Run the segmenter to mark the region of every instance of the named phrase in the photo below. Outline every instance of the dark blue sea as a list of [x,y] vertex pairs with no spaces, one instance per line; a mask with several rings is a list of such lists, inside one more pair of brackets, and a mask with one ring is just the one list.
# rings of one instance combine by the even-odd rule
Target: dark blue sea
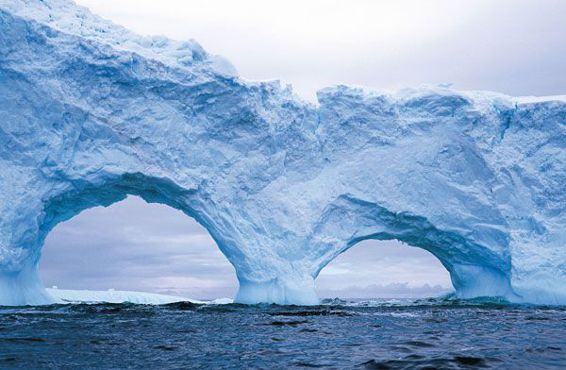
[[197,305],[189,303],[179,303],[157,306],[126,304],[82,304],[0,308],[0,369],[287,369],[298,368],[351,369],[468,369],[481,368],[512,369],[566,369],[566,308],[512,305],[496,301],[463,301],[443,299],[422,300],[358,300],[354,301],[326,300],[322,305],[312,307],[265,305]]

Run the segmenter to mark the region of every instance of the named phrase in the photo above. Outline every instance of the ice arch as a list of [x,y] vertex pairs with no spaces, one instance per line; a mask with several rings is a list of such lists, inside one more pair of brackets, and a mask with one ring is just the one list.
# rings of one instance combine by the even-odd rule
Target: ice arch
[[383,240],[398,240],[412,246],[422,248],[433,254],[449,272],[453,285],[460,297],[467,298],[482,296],[500,296],[512,299],[517,298],[511,288],[509,279],[511,264],[505,255],[499,255],[458,234],[439,230],[425,218],[403,213],[392,213],[375,204],[348,196],[344,196],[337,199],[324,215],[325,224],[323,228],[332,228],[334,235],[340,235],[343,230],[343,242],[329,248],[327,253],[322,255],[315,276],[332,260],[338,255],[362,241],[370,239]]
[[177,42],[158,37],[141,37],[97,17],[67,0],[0,0],[0,288],[0,304],[29,304],[50,302],[37,277],[37,264],[45,235],[58,223],[93,205],[109,204],[132,194],[179,209],[198,220],[205,227],[234,266],[240,283],[238,302],[317,303],[313,280],[327,263],[355,242],[366,239],[397,239],[433,252],[449,270],[459,296],[501,295],[513,300],[548,303],[566,303],[566,210],[566,149],[566,105],[562,96],[525,100],[487,92],[459,92],[442,88],[409,89],[396,92],[371,92],[340,86],[318,92],[319,106],[306,104],[276,82],[253,83],[240,80],[228,62],[205,52],[196,42]]
[[[184,192],[177,189],[166,182],[139,175],[125,175],[114,179],[109,179],[98,184],[84,184],[81,189],[73,189],[51,198],[41,206],[42,210],[37,219],[36,229],[31,230],[31,238],[27,234],[23,242],[30,246],[33,251],[19,272],[6,274],[9,278],[3,280],[2,293],[9,293],[1,298],[7,299],[4,304],[14,305],[50,303],[54,301],[37,286],[40,282],[37,276],[37,270],[41,248],[47,235],[56,225],[73,217],[86,209],[98,206],[108,206],[124,199],[129,195],[136,195],[148,202],[164,204],[180,210],[189,216],[194,218],[208,230],[214,230],[209,221],[180,199]],[[223,240],[211,232],[211,235],[224,253]]]

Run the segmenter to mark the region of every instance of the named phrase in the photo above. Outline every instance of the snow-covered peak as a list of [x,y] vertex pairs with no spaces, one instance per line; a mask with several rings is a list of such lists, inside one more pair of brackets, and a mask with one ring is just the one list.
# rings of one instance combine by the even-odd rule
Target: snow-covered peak
[[237,72],[230,62],[223,57],[212,55],[206,52],[199,43],[194,40],[178,41],[172,40],[164,36],[142,36],[132,32],[121,26],[93,14],[85,7],[76,5],[72,0],[0,0],[0,9],[12,14],[49,27],[60,32],[78,36],[82,39],[110,46],[116,50],[132,52],[140,55],[146,58],[160,61],[165,64],[180,67],[190,67],[200,63],[206,63],[212,69],[224,75],[237,77]]

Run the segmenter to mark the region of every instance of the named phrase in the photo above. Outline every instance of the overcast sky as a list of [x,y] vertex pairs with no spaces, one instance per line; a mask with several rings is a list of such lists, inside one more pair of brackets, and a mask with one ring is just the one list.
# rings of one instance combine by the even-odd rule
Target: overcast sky
[[[245,79],[276,79],[293,84],[295,91],[305,99],[315,101],[315,91],[325,86],[342,83],[389,89],[407,86],[450,83],[457,89],[495,90],[513,95],[553,95],[566,93],[566,21],[566,0],[427,0],[348,0],[224,1],[212,0],[78,0],[94,12],[142,34],[160,34],[176,39],[195,39],[209,52],[227,57]],[[124,289],[176,293],[191,297],[208,298],[233,295],[237,286],[233,270],[203,228],[179,212],[160,205],[148,205],[135,197],[110,207],[92,209],[59,226],[49,235],[41,264],[41,272],[46,285],[57,285],[63,288]],[[339,257],[323,271],[317,283],[322,296],[382,296],[434,294],[450,286],[448,275],[437,260],[424,251],[395,243],[363,242]]]

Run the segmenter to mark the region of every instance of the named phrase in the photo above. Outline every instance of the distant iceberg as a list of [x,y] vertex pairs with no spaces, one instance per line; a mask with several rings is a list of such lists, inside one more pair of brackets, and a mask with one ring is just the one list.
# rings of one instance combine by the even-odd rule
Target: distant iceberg
[[159,294],[141,292],[127,291],[119,291],[109,290],[105,291],[83,290],[70,290],[46,288],[47,292],[55,299],[56,303],[124,303],[147,304],[156,305],[173,303],[178,302],[205,303],[204,301],[194,300],[183,297]]
[[107,291],[83,290],[72,290],[48,288],[46,290],[55,301],[54,303],[129,303],[140,304],[159,305],[180,302],[189,302],[197,304],[229,304],[234,302],[229,298],[219,298],[211,300],[202,300],[190,299],[185,297],[143,292],[106,290]]
[[[318,91],[318,105],[307,104],[277,82],[244,82],[226,60],[209,54],[195,41],[178,42],[161,37],[141,37],[102,19],[67,0],[0,0],[0,305],[56,303],[63,292],[45,291],[36,271],[45,237],[55,226],[88,208],[115,203],[130,194],[177,208],[204,225],[235,269],[241,286],[235,301],[245,303],[318,304],[314,281],[321,270],[338,255],[364,239],[395,239],[432,252],[449,271],[457,297],[500,296],[515,302],[566,304],[566,104],[562,97],[515,98],[491,92],[462,92],[443,87],[407,89],[396,91],[368,91],[342,85]],[[115,299],[143,299],[126,294]]]

